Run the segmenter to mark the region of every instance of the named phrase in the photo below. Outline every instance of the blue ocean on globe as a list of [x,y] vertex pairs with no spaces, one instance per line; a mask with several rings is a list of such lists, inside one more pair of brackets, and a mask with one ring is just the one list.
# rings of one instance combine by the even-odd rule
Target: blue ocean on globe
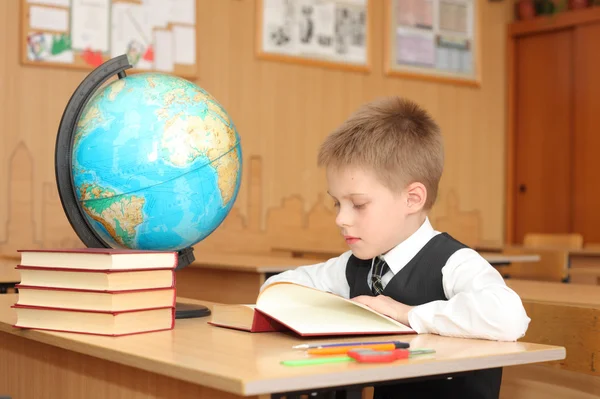
[[156,73],[139,73],[115,80],[99,89],[83,110],[74,135],[72,158],[73,180],[77,197],[89,223],[97,234],[111,247],[118,248],[177,251],[196,244],[211,234],[225,219],[238,195],[242,171],[242,155],[239,135],[230,117],[219,103],[206,91],[189,81],[171,75]]

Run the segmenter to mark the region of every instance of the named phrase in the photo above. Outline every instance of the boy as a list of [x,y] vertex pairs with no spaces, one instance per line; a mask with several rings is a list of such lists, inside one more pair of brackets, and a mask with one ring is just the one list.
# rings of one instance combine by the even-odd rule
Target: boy
[[[432,333],[449,336],[515,341],[524,335],[530,321],[517,294],[507,287],[499,273],[476,252],[446,234],[435,231],[428,220],[428,213],[435,201],[443,167],[443,147],[440,129],[427,112],[408,100],[397,98],[388,98],[364,105],[327,138],[320,148],[317,164],[326,168],[328,191],[337,209],[336,222],[351,250],[320,264],[301,267],[272,277],[266,281],[262,288],[277,281],[290,281],[337,294],[364,304],[409,326],[419,333]],[[498,398],[502,373],[501,368],[469,372],[463,376],[381,387],[375,390],[375,399],[398,397],[439,398]]]

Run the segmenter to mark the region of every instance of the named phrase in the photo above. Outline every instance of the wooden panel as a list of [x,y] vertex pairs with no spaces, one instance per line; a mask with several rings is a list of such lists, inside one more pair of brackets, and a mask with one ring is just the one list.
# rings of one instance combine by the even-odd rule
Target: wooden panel
[[524,300],[524,306],[531,321],[525,336],[520,341],[562,346],[566,348],[567,356],[564,360],[548,363],[560,368],[592,375],[600,376],[600,365],[596,364],[596,358],[600,350],[600,342],[598,338],[599,329],[596,321],[600,315],[600,307],[593,305],[588,306],[580,305],[567,305],[560,303],[541,302]]
[[264,281],[264,274],[255,272],[246,272],[231,270],[207,269],[200,267],[187,267],[176,272],[177,286],[177,295],[182,297],[223,303],[236,304],[251,304],[255,303],[261,286]]
[[600,397],[600,377],[555,368],[542,365],[526,365],[507,368],[503,369],[503,376],[500,397],[502,399],[546,399],[550,398],[565,399],[594,399]]
[[600,100],[600,33],[600,23],[579,26],[574,32],[575,60],[576,67],[574,71],[575,87],[574,122],[575,122],[573,170],[572,175],[574,185],[571,191],[574,197],[573,210],[573,231],[583,234],[586,242],[600,242],[600,212],[598,206],[598,198],[600,198],[600,187],[598,183],[600,167],[600,158],[597,153],[600,148],[599,122]]
[[581,284],[596,285],[600,285],[600,267],[580,267],[576,268],[571,268],[569,272],[570,278],[570,282],[573,284]]
[[[5,333],[0,334],[0,395],[7,395],[15,399],[78,399],[82,398],[95,399],[105,398],[120,399],[168,399],[172,398],[191,399],[233,399],[242,397],[229,393],[215,390],[172,378],[74,352],[67,349],[62,349]],[[259,398],[255,396],[249,398]]]
[[526,232],[557,233],[570,232],[570,198],[571,192],[570,173],[571,149],[570,134],[572,127],[571,99],[572,87],[572,32],[565,30],[519,38],[515,45],[516,79],[515,128],[515,178],[514,182],[515,204],[514,221],[515,231],[513,239],[517,242],[521,242]]
[[[403,95],[415,100],[428,109],[441,125],[446,143],[445,173],[440,188],[438,205],[432,210],[432,219],[451,220],[449,230],[460,237],[471,234],[461,225],[470,226],[450,212],[452,198],[456,199],[461,215],[479,215],[477,241],[482,245],[502,244],[503,234],[503,208],[505,89],[504,52],[482,51],[482,86],[477,89],[408,79],[385,77],[383,73],[383,1],[373,1],[372,72],[368,74],[260,60],[255,55],[255,2],[248,0],[198,0],[199,84],[213,95],[231,115],[241,135],[244,158],[244,175],[240,193],[230,217],[206,240],[198,245],[197,251],[213,249],[235,252],[269,252],[271,236],[281,236],[284,222],[293,218],[303,223],[285,235],[288,242],[302,236],[312,246],[315,237],[333,247],[339,254],[341,239],[331,217],[332,204],[327,197],[324,174],[316,165],[317,150],[323,138],[362,103],[384,95]],[[0,253],[12,253],[19,247],[81,246],[64,214],[55,189],[53,149],[62,112],[72,93],[87,74],[82,71],[20,65],[19,40],[0,42],[0,117],[0,198]],[[481,2],[482,49],[503,49],[506,40],[505,27],[512,17],[512,4],[508,2]],[[1,37],[17,38],[19,34],[19,1],[0,1]],[[293,197],[298,202],[286,212],[276,212]],[[9,196],[17,188],[26,190],[17,196]],[[279,221],[269,216],[278,214]]]

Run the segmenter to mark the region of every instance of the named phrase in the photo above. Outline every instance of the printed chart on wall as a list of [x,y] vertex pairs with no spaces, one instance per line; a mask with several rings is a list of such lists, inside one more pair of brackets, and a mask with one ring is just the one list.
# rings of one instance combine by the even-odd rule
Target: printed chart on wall
[[196,0],[21,0],[22,32],[22,60],[24,64],[75,68],[80,69],[93,69],[109,59],[126,53],[133,68],[132,72],[155,71],[171,73],[188,78],[198,77],[196,38]]
[[476,0],[387,0],[388,31],[385,49],[386,56],[385,62],[387,74],[471,85],[479,86],[479,44],[477,38],[478,29]]
[[365,71],[369,69],[369,0],[258,0],[257,5],[257,34],[258,54],[260,58]]

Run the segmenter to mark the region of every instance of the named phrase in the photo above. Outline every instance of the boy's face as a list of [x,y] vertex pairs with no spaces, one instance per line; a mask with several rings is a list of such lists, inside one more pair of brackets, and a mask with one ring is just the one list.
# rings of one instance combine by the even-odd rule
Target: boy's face
[[404,192],[399,193],[393,192],[381,183],[372,171],[353,167],[346,168],[327,168],[328,191],[334,201],[337,211],[336,224],[340,227],[341,232],[354,255],[361,259],[369,259],[387,252],[404,240],[413,233],[406,218],[415,212],[407,204],[408,193]]

